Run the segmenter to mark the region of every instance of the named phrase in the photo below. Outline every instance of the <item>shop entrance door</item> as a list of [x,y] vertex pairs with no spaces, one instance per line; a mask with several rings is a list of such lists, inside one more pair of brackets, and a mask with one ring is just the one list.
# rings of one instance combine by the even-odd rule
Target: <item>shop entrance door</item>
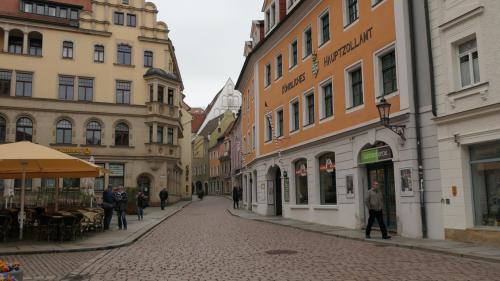
[[150,191],[151,186],[151,182],[149,177],[147,176],[142,176],[137,179],[139,189],[140,190],[143,192],[147,202],[150,202],[150,197],[151,189]]
[[384,210],[383,210],[385,222],[389,231],[397,232],[396,204],[395,188],[394,173],[394,169],[393,162],[392,161],[388,162],[385,162],[374,164],[367,165],[368,177],[368,188],[371,189],[373,182],[378,181],[380,190],[382,192],[384,200]]
[[276,210],[275,212],[276,216],[282,216],[282,205],[281,178],[281,172],[280,168],[277,168],[275,175],[275,206]]

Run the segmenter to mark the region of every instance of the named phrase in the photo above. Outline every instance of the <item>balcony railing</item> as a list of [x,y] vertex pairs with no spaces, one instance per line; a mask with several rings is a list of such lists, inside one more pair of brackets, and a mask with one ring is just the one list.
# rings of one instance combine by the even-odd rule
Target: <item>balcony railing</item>
[[150,114],[152,114],[165,116],[176,119],[179,118],[179,111],[177,107],[172,105],[164,104],[166,103],[154,102],[149,102],[148,104],[147,102],[148,112]]
[[148,156],[157,157],[179,158],[180,158],[180,147],[175,145],[168,144],[154,143],[146,143],[146,148]]

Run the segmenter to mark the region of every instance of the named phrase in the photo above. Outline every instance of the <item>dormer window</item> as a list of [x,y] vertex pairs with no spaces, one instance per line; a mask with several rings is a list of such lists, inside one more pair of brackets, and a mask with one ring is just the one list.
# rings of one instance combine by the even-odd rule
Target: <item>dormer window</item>
[[63,18],[74,20],[78,20],[79,16],[79,9],[74,8],[61,5],[57,5],[57,3],[43,3],[38,1],[26,0],[22,0],[20,7],[20,10],[25,13],[33,13],[38,15]]

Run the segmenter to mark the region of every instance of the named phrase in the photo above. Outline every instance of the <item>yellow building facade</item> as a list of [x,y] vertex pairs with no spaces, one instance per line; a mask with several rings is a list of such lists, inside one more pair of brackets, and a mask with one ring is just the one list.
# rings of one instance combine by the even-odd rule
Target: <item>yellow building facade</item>
[[[185,188],[186,175],[189,171],[190,161],[182,159],[183,154],[192,154],[182,147],[186,120],[190,118],[187,111],[181,113],[183,101],[183,86],[172,43],[169,38],[167,24],[157,20],[158,10],[153,3],[142,0],[115,0],[107,1],[73,0],[48,2],[42,1],[8,0],[0,10],[0,72],[2,89],[0,95],[0,132],[0,142],[10,142],[28,140],[70,153],[88,160],[92,155],[97,163],[111,172],[97,181],[97,191],[108,185],[140,188],[148,195],[152,204],[159,202],[158,193],[163,187],[167,187],[173,200],[184,198],[191,192]],[[54,180],[36,179],[31,184],[32,190],[45,185],[54,185]],[[78,182],[64,181],[63,185],[77,185]]]

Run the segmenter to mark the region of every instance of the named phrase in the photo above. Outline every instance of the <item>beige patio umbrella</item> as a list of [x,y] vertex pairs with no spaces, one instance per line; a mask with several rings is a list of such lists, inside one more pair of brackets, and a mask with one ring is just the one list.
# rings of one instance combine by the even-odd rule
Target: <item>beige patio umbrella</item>
[[98,177],[101,169],[97,166],[88,162],[68,155],[50,148],[28,142],[18,142],[15,143],[0,145],[0,179],[22,179],[21,196],[20,225],[20,240],[23,236],[24,211],[25,189],[25,183],[26,179],[39,178],[75,178]]

